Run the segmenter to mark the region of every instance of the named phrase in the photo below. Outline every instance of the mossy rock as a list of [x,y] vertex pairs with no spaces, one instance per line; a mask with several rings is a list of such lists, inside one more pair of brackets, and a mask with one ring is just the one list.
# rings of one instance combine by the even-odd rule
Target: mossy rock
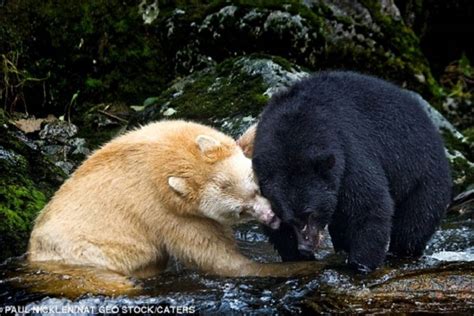
[[149,24],[144,24],[137,1],[114,2],[102,0],[65,3],[52,1],[7,1],[0,11],[5,18],[0,21],[0,47],[11,60],[15,59],[17,68],[29,78],[47,78],[44,82],[28,81],[21,93],[30,112],[52,111],[59,115],[76,94],[75,103],[124,102],[134,104],[157,89],[163,89],[178,76],[184,76],[230,58],[254,53],[276,55],[313,70],[321,69],[342,68],[368,72],[396,82],[419,92],[431,101],[431,97],[439,92],[436,81],[432,78],[427,62],[420,50],[418,38],[394,12],[393,3],[373,0],[343,1],[277,1],[219,0],[195,2],[183,1],[158,1],[159,15]]
[[442,103],[442,107],[447,116],[456,127],[462,129],[467,129],[474,126],[474,83],[472,79],[474,76],[474,66],[471,65],[471,61],[466,55],[462,55],[460,59],[452,62],[446,67],[444,72],[440,79],[440,81],[443,86],[445,97]]
[[294,81],[300,79],[308,74],[292,64],[283,58],[263,55],[252,55],[252,56],[229,59],[215,66],[212,66],[175,81],[172,85],[157,97],[146,99],[148,104],[143,111],[138,113],[132,124],[143,123],[161,119],[187,119],[197,121],[215,126],[235,136],[246,128],[259,114],[271,95],[280,88],[291,85]]
[[8,123],[8,119],[2,110],[0,110],[0,249],[0,260],[21,254],[25,251],[33,221],[37,214],[43,207],[59,185],[65,180],[65,174],[40,152],[33,145],[23,134]]
[[393,4],[373,0],[363,0],[350,2],[321,0],[306,4],[299,1],[282,2],[274,1],[215,1],[200,9],[182,4],[176,4],[177,8],[155,24],[157,32],[168,32],[160,36],[168,41],[167,49],[176,53],[174,60],[179,72],[193,71],[207,66],[214,61],[220,62],[233,56],[260,53],[281,56],[293,62],[313,70],[342,68],[367,72],[395,82],[420,93],[429,99],[436,96],[440,93],[439,87],[430,72],[429,66],[420,49],[418,37],[404,23]]

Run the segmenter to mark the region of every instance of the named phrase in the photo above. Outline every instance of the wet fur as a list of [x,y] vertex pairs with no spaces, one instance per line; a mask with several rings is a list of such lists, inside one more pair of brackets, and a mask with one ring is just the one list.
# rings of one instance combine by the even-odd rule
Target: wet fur
[[[273,97],[264,111],[257,128],[253,157],[255,171],[260,183],[263,195],[270,199],[274,211],[287,223],[296,219],[305,220],[303,209],[313,202],[322,223],[329,224],[329,230],[335,250],[347,251],[349,264],[363,271],[371,270],[381,265],[386,255],[388,247],[390,252],[398,256],[420,256],[439,223],[451,198],[451,176],[441,137],[417,101],[410,93],[380,79],[351,72],[322,72],[300,82],[288,90]],[[278,231],[268,231],[271,240],[285,260],[310,259],[297,250],[295,237],[288,225],[283,224]],[[335,165],[325,169],[324,162],[331,156],[335,158]],[[306,196],[313,196],[313,201],[305,205]],[[246,138],[241,141],[247,145],[250,141]]]
[[[28,260],[33,263],[48,262],[98,268],[127,276],[142,277],[154,276],[165,268],[170,256],[174,256],[187,266],[195,267],[206,273],[229,276],[294,275],[308,270],[308,265],[301,263],[293,264],[260,264],[252,261],[241,254],[236,246],[230,225],[239,222],[240,218],[232,214],[233,208],[220,210],[201,210],[204,197],[211,204],[241,203],[243,191],[249,191],[240,183],[229,183],[225,190],[229,195],[209,193],[208,184],[221,176],[242,179],[255,186],[251,192],[258,190],[251,174],[251,165],[233,139],[211,128],[199,124],[181,121],[166,121],[151,124],[112,140],[97,151],[78,168],[56,193],[37,218],[29,243]],[[202,134],[218,141],[219,146],[209,147],[204,154],[195,141]],[[175,177],[176,181],[170,181],[170,177]],[[215,214],[221,210],[225,214]]]

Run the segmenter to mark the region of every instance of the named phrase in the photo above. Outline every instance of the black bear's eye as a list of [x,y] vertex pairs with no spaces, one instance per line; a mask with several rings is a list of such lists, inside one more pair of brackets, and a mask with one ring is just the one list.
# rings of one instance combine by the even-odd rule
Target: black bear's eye
[[314,209],[309,207],[305,207],[302,212],[304,214],[309,215],[313,213],[314,213]]

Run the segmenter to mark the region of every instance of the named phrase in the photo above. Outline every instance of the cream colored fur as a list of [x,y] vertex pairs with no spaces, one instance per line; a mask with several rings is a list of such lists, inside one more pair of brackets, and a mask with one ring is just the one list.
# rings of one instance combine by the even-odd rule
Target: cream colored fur
[[257,127],[257,123],[256,123],[252,125],[238,138],[237,143],[242,149],[244,153],[245,157],[252,158],[254,146],[254,142],[256,134]]
[[174,256],[186,265],[195,267],[207,273],[230,276],[261,275],[288,275],[312,272],[314,264],[301,263],[289,264],[261,264],[253,262],[239,252],[234,241],[230,225],[250,219],[268,202],[260,196],[253,176],[250,159],[245,158],[241,150],[231,138],[209,127],[184,121],[165,121],[148,125],[112,140],[89,157],[62,186],[38,216],[30,239],[28,261],[33,262],[50,262],[99,268],[129,276],[148,277],[161,271],[166,265],[170,255]]

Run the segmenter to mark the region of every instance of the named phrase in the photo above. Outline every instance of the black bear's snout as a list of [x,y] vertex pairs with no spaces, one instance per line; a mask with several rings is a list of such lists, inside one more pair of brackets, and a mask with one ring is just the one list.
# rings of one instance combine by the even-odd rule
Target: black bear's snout
[[297,237],[298,247],[299,252],[304,255],[311,255],[316,252],[319,246],[321,237],[321,231],[318,226],[309,220],[302,226],[300,225],[293,225],[294,230]]

